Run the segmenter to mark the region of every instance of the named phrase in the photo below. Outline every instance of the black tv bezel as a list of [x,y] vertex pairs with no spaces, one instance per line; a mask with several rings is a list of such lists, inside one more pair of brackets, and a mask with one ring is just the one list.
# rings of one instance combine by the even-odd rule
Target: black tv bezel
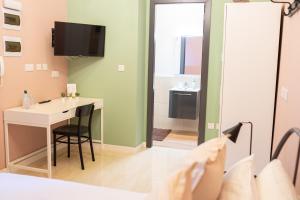
[[[62,56],[79,57],[104,57],[105,55],[106,37],[106,26],[101,25],[89,24],[79,23],[67,22],[55,21],[54,26],[51,31],[52,33],[52,46],[54,49],[54,56]],[[104,36],[103,43],[103,54],[100,55],[100,54],[81,55],[72,55],[56,53],[55,48],[55,34],[56,28],[55,30],[56,24],[57,23],[71,24],[82,25],[89,26],[102,27],[100,28],[104,29],[103,38]]]

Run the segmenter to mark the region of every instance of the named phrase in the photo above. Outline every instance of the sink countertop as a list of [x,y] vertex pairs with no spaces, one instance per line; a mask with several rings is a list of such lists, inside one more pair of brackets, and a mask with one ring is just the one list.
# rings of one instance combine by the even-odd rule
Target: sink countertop
[[190,92],[199,92],[200,90],[200,88],[186,88],[172,87],[174,88],[170,89],[170,91],[175,91]]

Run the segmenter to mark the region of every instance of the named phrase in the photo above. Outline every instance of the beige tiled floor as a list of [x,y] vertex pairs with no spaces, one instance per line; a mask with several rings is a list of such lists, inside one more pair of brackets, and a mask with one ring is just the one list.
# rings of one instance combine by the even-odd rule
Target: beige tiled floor
[[[86,171],[81,170],[78,150],[77,146],[73,146],[71,152],[71,159],[67,158],[67,154],[66,149],[62,149],[59,153],[57,163],[57,167],[53,167],[53,178],[58,179],[83,183],[100,186],[122,189],[139,192],[147,193],[151,191],[153,187],[165,179],[178,167],[182,165],[184,157],[188,151],[161,147],[155,147],[151,149],[142,149],[137,152],[128,152],[105,149],[101,149],[100,145],[95,145],[95,150],[96,162],[92,162],[90,153],[89,146],[85,144],[84,149],[84,158]],[[46,160],[44,159],[32,164],[32,166],[46,167]],[[25,172],[19,172],[17,173],[23,173],[31,175],[38,175]]]

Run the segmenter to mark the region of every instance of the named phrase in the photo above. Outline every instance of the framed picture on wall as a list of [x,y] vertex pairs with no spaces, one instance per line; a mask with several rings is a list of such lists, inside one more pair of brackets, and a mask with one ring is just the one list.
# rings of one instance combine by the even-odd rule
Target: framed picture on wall
[[10,56],[14,57],[21,56],[22,49],[21,38],[17,37],[5,36],[3,38],[4,56]]
[[21,12],[19,11],[7,9],[3,8],[2,10],[4,11],[2,12],[3,18],[3,28],[13,30],[20,30],[21,28]]

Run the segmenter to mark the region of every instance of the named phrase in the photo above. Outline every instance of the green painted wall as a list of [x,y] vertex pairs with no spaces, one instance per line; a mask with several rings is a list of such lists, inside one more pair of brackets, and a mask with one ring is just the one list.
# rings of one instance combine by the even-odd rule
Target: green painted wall
[[137,106],[138,104],[137,114],[138,118],[137,119],[137,136],[136,141],[139,142],[135,145],[138,145],[147,139],[145,137],[146,135],[146,120],[147,107],[145,103],[147,102],[146,99],[146,78],[147,60],[148,62],[147,55],[145,55],[149,52],[145,49],[148,49],[146,36],[147,37],[147,11],[147,1],[145,0],[138,0],[139,3],[138,16],[138,66],[137,71],[138,75],[137,86]]
[[[75,22],[101,24],[107,26],[106,54],[104,58],[83,58],[70,60],[69,75],[69,82],[77,83],[78,89],[82,96],[97,97],[103,97],[105,100],[105,114],[104,121],[105,143],[118,145],[135,146],[145,141],[146,129],[146,114],[147,94],[146,90],[147,82],[147,71],[149,27],[149,4],[150,0],[89,0],[89,2],[82,0],[69,0],[68,11],[69,21]],[[211,33],[208,86],[208,95],[206,123],[219,123],[220,82],[221,78],[223,35],[224,11],[224,3],[232,1],[229,0],[212,0]],[[206,139],[212,138],[217,136],[218,130],[206,130]],[[117,72],[117,64],[126,64],[126,72],[123,73]],[[99,130],[99,123],[95,123],[94,131]],[[95,118],[95,122],[100,121],[99,112]]]
[[[226,0],[212,0],[211,27],[210,55],[209,62],[208,88],[207,101],[207,108],[206,123],[219,123],[219,113],[220,91],[221,74],[222,60],[223,36],[224,12],[224,3],[232,1]],[[217,136],[219,130],[209,130],[206,126],[206,140]]]
[[[137,0],[124,0],[120,1],[112,0],[90,0],[87,2],[83,0],[68,0],[68,18],[70,22],[97,24],[105,25],[107,27],[106,50],[104,58],[81,58],[70,60],[69,67],[69,83],[76,83],[81,96],[96,97],[100,97],[104,98],[104,139],[106,144],[122,145],[127,146],[135,146],[141,143],[144,138],[144,133],[145,125],[143,124],[145,115],[144,104],[145,59],[145,24],[143,20],[145,19],[145,2]],[[117,65],[122,64],[126,66],[126,72],[117,72]],[[99,123],[94,123],[94,131],[95,137],[99,138],[99,134],[95,131],[99,130]],[[98,112],[95,117],[95,122],[100,122],[100,117]]]

